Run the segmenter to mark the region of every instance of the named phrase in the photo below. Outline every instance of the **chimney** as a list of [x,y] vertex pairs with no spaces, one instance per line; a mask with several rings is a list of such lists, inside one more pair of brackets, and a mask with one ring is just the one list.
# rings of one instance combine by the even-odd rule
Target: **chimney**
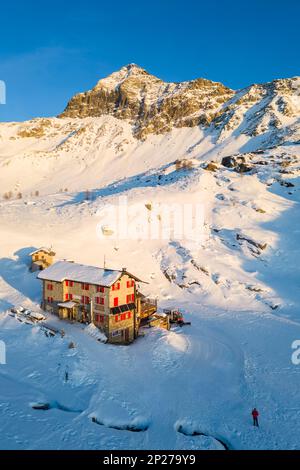
[[126,267],[122,267],[122,272],[126,272],[127,270],[127,268]]

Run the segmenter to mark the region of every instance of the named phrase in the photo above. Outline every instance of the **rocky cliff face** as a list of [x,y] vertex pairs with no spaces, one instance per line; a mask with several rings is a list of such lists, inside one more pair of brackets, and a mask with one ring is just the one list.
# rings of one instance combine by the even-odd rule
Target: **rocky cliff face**
[[201,124],[208,125],[215,112],[234,95],[234,92],[220,83],[216,83],[205,79],[200,79],[179,83],[166,83],[148,73],[143,69],[134,64],[130,64],[108,77],[99,81],[97,85],[91,90],[73,97],[60,117],[94,117],[109,114],[121,119],[127,119],[131,121],[134,127],[134,132],[137,137],[143,138],[150,133],[164,133],[169,131],[174,127],[187,127],[196,126]]
[[263,134],[274,145],[289,139],[296,141],[300,139],[298,118],[300,109],[300,79],[296,77],[290,79],[276,80],[272,82],[260,85],[253,85],[240,91],[234,91],[219,83],[200,78],[195,80],[178,83],[166,83],[134,64],[130,64],[122,68],[108,77],[100,80],[92,90],[78,94],[70,100],[65,110],[59,117],[79,118],[92,117],[97,117],[108,114],[120,119],[128,120],[132,124],[134,135],[140,139],[144,139],[149,134],[159,134],[168,132],[173,128],[202,126],[216,131],[217,140],[221,141],[234,132],[238,132],[252,137]]

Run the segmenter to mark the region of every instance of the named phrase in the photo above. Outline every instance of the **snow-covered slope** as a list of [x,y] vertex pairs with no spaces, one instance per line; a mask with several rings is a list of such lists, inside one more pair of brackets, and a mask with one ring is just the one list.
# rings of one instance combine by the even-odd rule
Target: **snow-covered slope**
[[[5,196],[0,203],[0,340],[7,342],[7,365],[0,365],[0,424],[3,448],[221,448],[220,440],[232,448],[299,448],[298,392],[300,384],[300,369],[291,363],[292,341],[300,338],[299,303],[300,252],[299,245],[300,192],[299,113],[299,79],[281,80],[235,92],[231,91],[226,103],[219,103],[210,119],[198,120],[206,113],[197,101],[204,87],[212,93],[214,83],[192,82],[168,86],[135,66],[129,66],[99,82],[94,90],[70,102],[63,117],[0,125],[1,190]],[[105,257],[107,265],[117,269],[124,266],[149,283],[143,287],[145,293],[158,298],[160,308],[177,306],[183,309],[193,326],[167,332],[149,330],[130,347],[115,347],[99,343],[78,325],[64,325],[66,337],[47,338],[39,327],[21,323],[4,313],[13,305],[21,304],[37,309],[40,299],[40,286],[34,275],[28,272],[28,253],[40,245],[53,245],[58,258],[101,266]],[[176,237],[147,239],[142,235],[118,239],[101,235],[103,208],[119,204],[119,198],[126,196],[128,207],[139,207],[137,225],[165,219],[160,205],[201,204],[204,210],[203,234],[193,241]],[[249,414],[254,405],[261,411],[261,429],[252,429]],[[169,113],[163,102],[172,98],[183,104],[184,112]],[[196,98],[197,104],[193,122],[183,124]],[[31,403],[49,402],[50,410],[32,410]],[[119,87],[132,95],[132,101],[120,101]],[[208,100],[215,109],[217,102],[213,95]],[[63,381],[66,368],[69,372],[69,382]],[[208,436],[188,436],[195,431]],[[70,342],[76,343],[76,349],[67,349]],[[163,126],[150,127],[157,119]],[[139,104],[139,113],[135,114],[134,102]],[[141,428],[141,432],[129,431],[135,427]],[[51,323],[63,325],[51,317]]]
[[219,161],[221,156],[260,150],[284,144],[290,145],[299,143],[300,78],[278,80],[261,85],[254,85],[235,92],[217,83],[202,79],[179,83],[166,83],[151,75],[141,68],[131,64],[99,82],[93,90],[77,95],[71,100],[60,118],[43,118],[21,123],[0,123],[0,162],[3,192],[10,191],[14,193],[39,191],[45,194],[65,189],[74,190],[97,187],[118,179],[161,166],[177,159],[190,158]]

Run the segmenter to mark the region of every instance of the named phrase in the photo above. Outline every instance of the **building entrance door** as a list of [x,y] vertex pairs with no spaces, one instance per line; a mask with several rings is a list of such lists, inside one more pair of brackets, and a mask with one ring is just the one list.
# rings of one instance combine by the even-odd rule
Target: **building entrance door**
[[124,335],[125,342],[129,342],[129,328],[126,328],[125,331],[125,337]]

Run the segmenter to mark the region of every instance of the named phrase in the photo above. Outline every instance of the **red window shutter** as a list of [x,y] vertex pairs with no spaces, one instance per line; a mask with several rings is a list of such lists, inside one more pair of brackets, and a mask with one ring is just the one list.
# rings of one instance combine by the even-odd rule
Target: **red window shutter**
[[119,320],[119,316],[117,315],[115,315],[115,321],[118,322]]
[[100,304],[103,305],[104,305],[104,299],[102,296],[100,299]]
[[81,284],[81,288],[83,291],[85,287],[83,283]]
[[121,314],[121,319],[122,321],[126,319],[126,314],[124,313]]
[[65,282],[66,286],[69,286],[69,281],[67,279]]
[[73,294],[69,294],[69,299],[72,300],[73,300]]
[[73,287],[74,282],[73,281],[69,281],[70,288],[71,287]]
[[95,316],[95,321],[98,322],[99,322],[99,316],[97,313]]
[[131,287],[130,286],[130,281],[127,281],[127,288]]
[[87,295],[85,298],[85,302],[86,304],[90,304],[90,299]]
[[127,319],[131,319],[131,312],[128,312],[127,315]]
[[104,320],[104,316],[102,315],[100,315],[100,321],[103,322]]
[[119,301],[118,297],[115,297],[114,300],[114,306],[118,306]]
[[67,292],[65,295],[65,300],[69,300],[69,295]]
[[84,301],[84,297],[82,294],[81,299],[81,303],[84,304],[85,302]]
[[130,303],[131,299],[131,295],[129,293],[126,297],[126,302],[127,304]]
[[86,290],[89,290],[89,284],[86,284],[85,287]]
[[132,302],[136,301],[135,300],[135,294],[132,294],[131,297]]
[[120,290],[120,283],[118,283],[117,286],[117,290]]
[[131,282],[131,286],[134,287],[135,283],[135,281],[133,279]]

